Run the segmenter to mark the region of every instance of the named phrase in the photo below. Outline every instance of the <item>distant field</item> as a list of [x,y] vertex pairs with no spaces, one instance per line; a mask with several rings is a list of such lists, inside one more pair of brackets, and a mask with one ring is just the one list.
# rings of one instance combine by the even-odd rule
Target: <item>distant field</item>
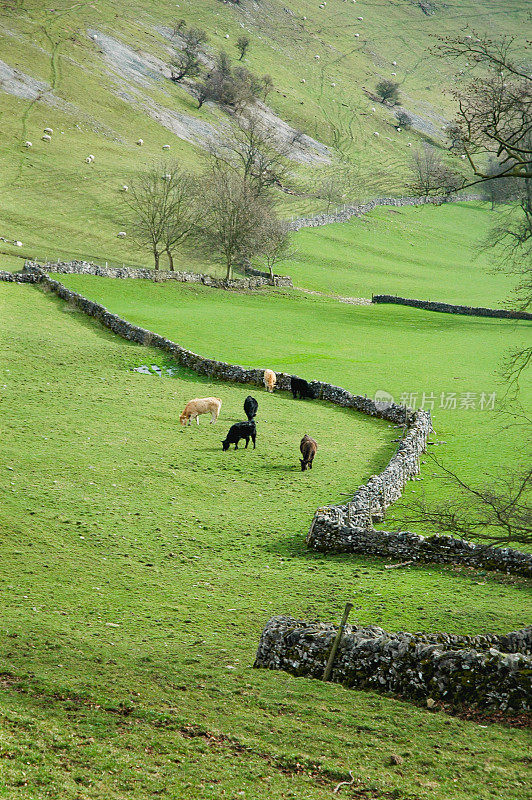
[[300,230],[294,237],[296,255],[279,270],[291,275],[296,285],[331,294],[371,298],[372,294],[386,293],[422,299],[440,300],[469,305],[487,305],[491,307],[502,307],[515,283],[515,277],[494,271],[497,262],[493,251],[482,249],[482,244],[500,217],[500,212],[491,212],[487,203],[461,203],[436,206],[392,208],[382,207],[361,218],[353,218],[350,222]]
[[[0,317],[11,322],[4,329],[0,403],[3,450],[0,555],[3,605],[0,644],[1,728],[0,797],[10,800],[123,800],[150,800],[158,796],[187,800],[327,798],[352,769],[361,796],[407,800],[507,800],[526,787],[526,732],[491,724],[486,728],[390,698],[251,668],[261,627],[274,612],[336,621],[347,598],[355,603],[354,619],[389,629],[504,632],[526,624],[524,580],[428,566],[385,572],[379,560],[307,553],[303,539],[316,503],[338,499],[388,460],[395,432],[383,422],[321,404],[294,401],[286,394],[252,390],[259,400],[258,449],[222,453],[220,440],[231,422],[239,417],[249,387],[212,383],[186,371],[171,379],[135,374],[132,366],[165,363],[160,353],[125,342],[32,286],[0,284]],[[461,376],[455,388],[484,386],[482,374],[498,349],[517,336],[507,322],[416,317],[410,309],[356,309],[294,297],[231,295],[203,289],[73,278],[70,283],[187,344],[208,355],[299,370],[304,376],[330,378],[357,391],[402,384],[397,369],[385,364],[415,342],[440,360],[442,388],[455,372]],[[180,431],[177,418],[185,399],[208,393],[224,399],[219,423]],[[320,445],[313,472],[298,472],[297,441],[303,431],[315,433]],[[435,366],[414,352],[413,363],[405,364],[404,382],[435,380]],[[438,434],[450,439],[444,455],[457,454],[453,440],[466,415],[437,416]],[[480,335],[487,345],[475,358],[465,355],[464,330],[474,354]],[[389,766],[392,752],[405,758],[400,768]],[[451,372],[444,350],[455,351]],[[329,345],[322,339],[327,317]],[[490,443],[481,441],[484,458]]]
[[[476,481],[503,463],[514,464],[525,458],[521,428],[507,426],[489,406],[499,407],[505,389],[495,373],[506,351],[526,344],[530,335],[530,323],[505,320],[462,317],[394,306],[353,306],[289,291],[236,294],[183,284],[173,285],[134,280],[125,281],[84,276],[62,275],[56,276],[69,286],[133,322],[168,337],[203,355],[249,366],[266,366],[312,379],[327,380],[355,392],[373,396],[378,389],[390,392],[397,401],[432,408],[438,440],[446,442],[436,450],[442,459]],[[433,469],[428,463],[424,471],[424,485],[429,496],[441,496],[445,491],[441,480],[430,480]],[[524,384],[521,399],[527,405],[530,382]],[[411,484],[407,493],[419,491],[420,484]]]

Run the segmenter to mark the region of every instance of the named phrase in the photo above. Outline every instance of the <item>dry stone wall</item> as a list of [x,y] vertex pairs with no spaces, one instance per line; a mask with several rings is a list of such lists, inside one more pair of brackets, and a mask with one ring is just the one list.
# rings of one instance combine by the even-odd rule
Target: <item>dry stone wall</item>
[[378,198],[371,200],[366,203],[347,206],[332,213],[325,213],[309,217],[297,218],[290,223],[290,229],[296,231],[306,227],[317,227],[328,224],[348,221],[353,217],[361,216],[370,212],[380,206],[387,206],[402,207],[406,206],[439,205],[450,202],[461,202],[481,200],[481,195],[468,194],[456,197],[408,197],[396,198],[390,197]]
[[[472,637],[434,634],[389,633],[376,626],[362,627],[347,625],[336,656],[331,679],[348,687],[364,688],[393,693],[431,705],[440,702],[453,706],[462,704],[519,713],[532,709],[532,627],[501,636],[489,635]],[[337,628],[328,624],[307,622],[279,615],[269,620],[261,636],[254,666],[287,671],[294,675],[321,679]]]
[[414,307],[432,311],[473,316],[502,318],[528,320],[532,320],[532,313],[523,311],[504,309],[495,309],[480,307],[472,307],[461,305],[457,305],[434,301],[426,301],[414,299],[409,299],[396,296],[384,295],[373,295],[372,300],[373,303],[383,303],[396,304]]
[[452,537],[435,535],[427,537],[407,531],[387,532],[350,523],[347,515],[332,515],[330,509],[318,509],[307,538],[310,547],[318,551],[336,553],[351,553],[388,558],[400,561],[461,564],[477,568],[500,571],[532,578],[532,555],[510,548],[498,548],[488,547]]
[[[171,271],[143,269],[124,267],[119,268],[103,266],[84,261],[72,261],[68,262],[56,261],[41,265],[34,262],[25,262],[31,267],[38,267],[49,273],[72,274],[80,274],[123,279],[141,279],[159,282],[172,281],[201,284],[210,287],[222,289],[256,289],[273,284],[269,275],[255,271],[246,278],[233,280],[219,279],[207,274],[183,271]],[[273,285],[280,286],[293,287],[292,281],[289,276],[274,276]]]

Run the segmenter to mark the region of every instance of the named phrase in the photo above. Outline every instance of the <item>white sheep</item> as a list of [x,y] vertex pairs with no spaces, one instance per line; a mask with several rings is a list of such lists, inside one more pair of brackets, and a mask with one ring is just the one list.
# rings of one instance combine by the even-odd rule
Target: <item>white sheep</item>
[[170,150],[170,145],[166,144],[162,146],[162,150]]
[[356,33],[354,34],[355,38],[359,38],[360,34],[358,33]]
[[46,128],[45,128],[43,132],[46,134],[52,135],[54,130],[48,127]]
[[376,108],[374,107],[373,106],[371,110],[374,114],[376,112]]
[[397,66],[397,62],[396,61],[392,61],[392,65],[395,66]]
[[320,55],[315,55],[315,60],[320,60]]
[[142,146],[144,142],[143,143],[143,139],[139,138],[136,142],[136,143],[138,146]]
[[126,236],[126,232],[122,231],[119,231],[117,235],[118,238],[125,238]]
[[224,38],[227,39],[231,38],[229,36],[229,35],[230,34],[226,34]]
[[26,141],[24,144],[25,147],[28,148],[32,147],[32,142],[30,141]]
[[391,74],[392,76],[396,76],[396,72],[392,72]]
[[360,16],[356,18],[360,21],[363,21],[363,17],[361,16]]
[[18,247],[22,247],[22,242],[21,242],[17,240],[13,242],[14,246]]
[[306,79],[302,78],[304,79],[301,79],[301,83],[304,84],[306,83]]
[[413,146],[412,145],[411,142],[407,143],[408,148],[409,147]]
[[336,83],[334,82],[332,82],[331,85],[331,87],[336,87]]
[[379,132],[374,132],[374,136],[378,136],[377,137],[380,135]]
[[42,140],[46,142],[50,142],[51,140],[51,136],[47,134],[45,134],[41,137],[42,139]]
[[169,181],[170,179],[171,181],[171,174],[167,173],[161,176],[163,180]]
[[129,187],[126,185],[122,185],[121,187],[121,191],[126,192],[127,192]]
[[397,127],[397,132],[401,132],[402,131],[401,127]]
[[88,157],[86,157],[85,162],[90,164],[91,162],[92,164],[92,160],[90,156]]

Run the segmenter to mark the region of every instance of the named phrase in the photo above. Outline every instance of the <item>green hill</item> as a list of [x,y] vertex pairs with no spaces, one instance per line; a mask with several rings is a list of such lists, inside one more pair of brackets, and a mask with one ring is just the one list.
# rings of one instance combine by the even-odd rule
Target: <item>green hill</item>
[[[0,3],[0,110],[2,121],[0,148],[0,237],[22,242],[22,249],[5,242],[3,251],[38,256],[80,256],[136,263],[144,258],[129,241],[115,238],[124,225],[119,191],[142,167],[162,157],[162,145],[170,144],[170,155],[193,169],[201,168],[202,142],[221,127],[232,124],[230,115],[209,102],[200,109],[188,90],[170,81],[167,68],[172,48],[169,33],[179,18],[208,31],[210,54],[224,48],[236,60],[235,40],[245,30],[252,42],[243,64],[255,73],[272,75],[275,88],[261,113],[288,136],[286,125],[316,140],[297,150],[288,183],[295,194],[280,195],[283,214],[307,212],[323,207],[319,186],[342,154],[357,173],[350,193],[356,196],[403,192],[408,156],[421,139],[440,141],[442,127],[452,115],[451,98],[443,90],[458,85],[457,64],[439,61],[430,52],[437,35],[463,32],[468,25],[499,33],[514,33],[526,23],[526,4],[523,0],[482,2],[475,0],[419,3],[408,0],[298,2],[241,0],[240,4],[193,0],[179,6],[166,0],[145,3],[123,0],[73,4],[62,0],[45,8],[39,0]],[[392,111],[370,97],[377,81],[383,77],[399,81],[403,105],[413,116],[417,130],[397,132]],[[50,143],[41,139],[45,126],[54,129]],[[96,157],[92,164],[84,162],[89,153]]]

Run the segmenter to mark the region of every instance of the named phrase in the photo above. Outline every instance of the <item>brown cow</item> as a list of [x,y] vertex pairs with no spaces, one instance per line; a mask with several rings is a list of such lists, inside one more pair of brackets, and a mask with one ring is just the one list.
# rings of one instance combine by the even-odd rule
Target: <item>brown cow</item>
[[316,441],[306,434],[302,438],[300,445],[300,450],[303,457],[300,461],[302,471],[308,469],[312,469],[312,465],[314,457],[318,448]]

